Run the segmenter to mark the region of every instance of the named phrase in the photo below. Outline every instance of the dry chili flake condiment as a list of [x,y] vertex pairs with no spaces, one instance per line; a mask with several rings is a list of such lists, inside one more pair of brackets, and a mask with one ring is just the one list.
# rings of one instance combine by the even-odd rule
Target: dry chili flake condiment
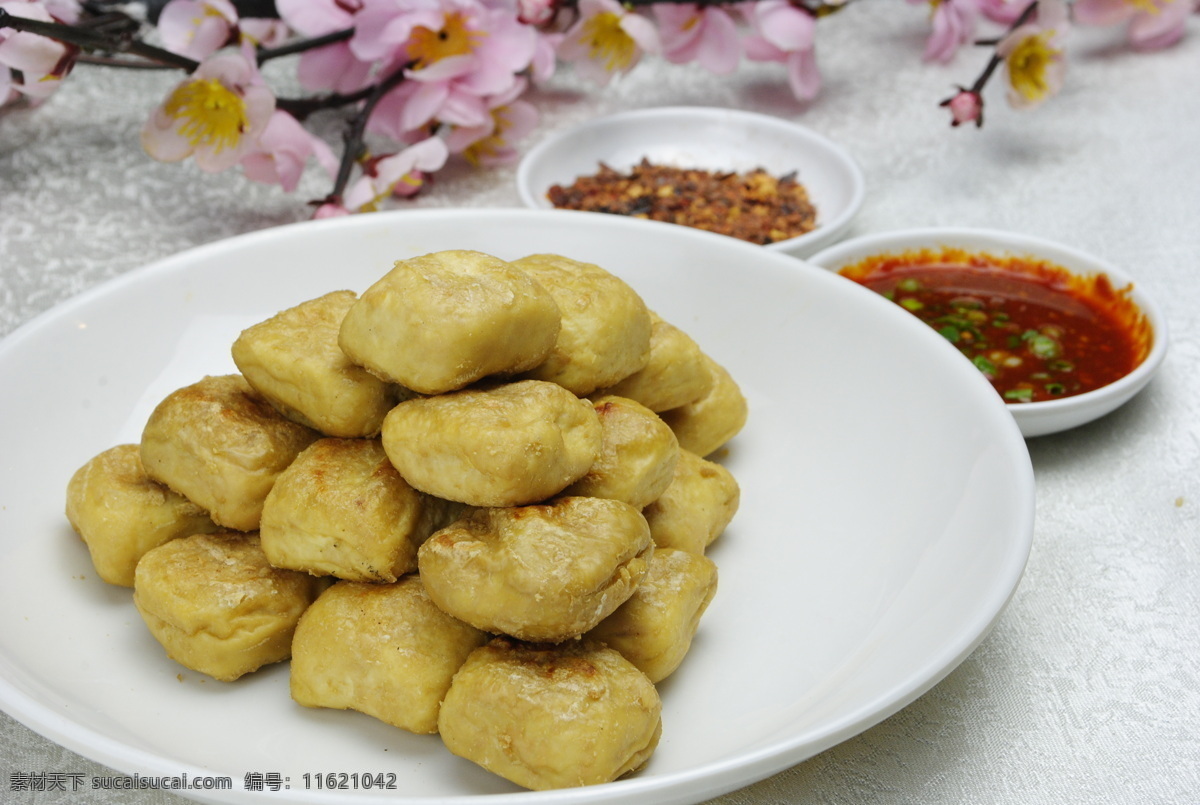
[[685,225],[764,245],[802,235],[815,228],[817,212],[794,172],[778,178],[759,168],[743,173],[713,171],[657,165],[644,159],[628,173],[621,173],[602,163],[597,174],[580,177],[571,186],[554,185],[546,195],[556,208],[609,213]]

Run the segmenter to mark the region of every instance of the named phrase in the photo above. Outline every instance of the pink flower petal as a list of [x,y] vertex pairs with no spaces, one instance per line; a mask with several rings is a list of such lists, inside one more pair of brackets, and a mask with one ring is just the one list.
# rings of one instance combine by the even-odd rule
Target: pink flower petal
[[1103,27],[1121,24],[1131,18],[1137,9],[1125,0],[1077,0],[1072,7],[1072,15],[1075,22],[1082,25]]
[[312,91],[329,89],[340,93],[352,93],[366,86],[371,80],[371,63],[359,61],[352,53],[347,43],[342,42],[305,52],[301,55],[297,69],[297,77],[303,87]]
[[756,32],[781,50],[790,51],[811,48],[813,44],[815,25],[815,20],[811,15],[792,6],[785,0],[760,0],[753,11],[751,22]]
[[241,161],[246,176],[255,181],[281,185],[285,191],[292,192],[298,184],[308,157],[314,152],[314,139],[295,118],[284,112],[276,110],[258,140],[258,150],[244,156]]
[[818,95],[821,87],[821,77],[816,61],[815,52],[811,49],[794,52],[787,62],[789,86],[797,99],[804,101],[812,100]]
[[341,203],[336,201],[329,200],[318,205],[312,216],[313,220],[318,220],[328,218],[348,216],[352,213]]
[[1188,4],[1183,0],[1173,0],[1173,2],[1158,2],[1158,13],[1142,13],[1135,16],[1131,22],[1128,32],[1129,41],[1135,49],[1145,51],[1162,49],[1175,44],[1182,39],[1189,16]]
[[761,62],[779,62],[786,61],[788,53],[760,36],[748,35],[742,41],[743,51],[749,60]]
[[51,73],[66,54],[66,49],[62,44],[48,38],[24,32],[15,32],[0,42],[0,66],[7,66],[27,73],[26,78],[35,80]]
[[661,49],[657,30],[650,20],[635,13],[625,13],[621,20],[621,27],[624,32],[629,35],[642,50],[649,53],[656,53]]
[[401,131],[412,131],[418,129],[433,120],[438,114],[449,98],[450,94],[450,86],[444,82],[436,82],[426,83],[422,82],[413,91],[400,117]]
[[236,9],[226,0],[170,0],[161,12],[158,23],[158,30],[166,47],[174,52],[196,59],[201,60],[214,53],[230,41],[232,31],[238,20]]
[[707,9],[704,35],[700,39],[696,57],[697,62],[711,72],[720,75],[729,75],[737,69],[741,52],[736,23],[726,12],[718,8]]
[[275,0],[276,9],[282,19],[293,29],[308,37],[317,36],[350,27],[353,23],[352,2],[333,0]]

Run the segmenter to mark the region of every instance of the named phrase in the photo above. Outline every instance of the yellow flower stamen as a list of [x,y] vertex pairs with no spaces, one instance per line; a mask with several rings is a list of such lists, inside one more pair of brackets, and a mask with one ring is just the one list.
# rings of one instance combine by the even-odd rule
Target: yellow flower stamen
[[443,27],[437,32],[424,27],[416,27],[412,32],[409,44],[409,56],[413,60],[415,69],[422,69],[444,58],[471,54],[487,32],[469,28],[467,17],[458,11],[446,16]]
[[470,164],[479,167],[484,157],[496,155],[506,144],[505,133],[511,126],[511,122],[508,117],[508,107],[501,107],[490,111],[495,125],[491,134],[474,142],[463,151],[463,155]]
[[215,152],[235,147],[248,126],[245,103],[239,95],[216,79],[199,79],[185,82],[171,94],[164,105],[164,111],[172,118],[181,120],[178,131],[192,146],[207,145]]
[[1050,44],[1054,31],[1045,31],[1024,38],[1008,55],[1007,60],[1010,82],[1014,90],[1028,101],[1037,101],[1049,95],[1052,90],[1047,79],[1047,73],[1050,66],[1061,52]]
[[611,12],[605,12],[593,16],[584,23],[580,40],[588,46],[590,59],[603,60],[606,70],[613,71],[624,70],[631,66],[637,57],[637,44],[621,26],[622,15]]
[[[1143,12],[1153,14],[1157,14],[1161,12],[1160,2],[1153,0],[1125,0],[1128,4],[1133,6]],[[1161,4],[1165,5],[1175,1],[1173,0],[1161,0]]]

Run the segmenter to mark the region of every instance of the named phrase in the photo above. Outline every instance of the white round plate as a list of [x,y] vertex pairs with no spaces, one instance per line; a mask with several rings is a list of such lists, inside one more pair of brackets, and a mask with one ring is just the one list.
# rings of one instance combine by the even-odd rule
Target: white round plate
[[777,117],[731,109],[699,107],[666,107],[625,112],[591,121],[549,137],[530,150],[518,166],[517,187],[524,204],[534,209],[550,209],[554,207],[545,195],[554,184],[569,185],[581,176],[595,174],[601,162],[618,171],[627,171],[645,158],[656,164],[738,172],[761,168],[778,177],[796,171],[818,213],[817,228],[801,236],[770,244],[765,248],[804,258],[841,237],[862,205],[865,192],[863,174],[854,159],[838,145],[808,128]]
[[[52,740],[128,775],[230,777],[232,790],[180,792],[197,800],[226,803],[402,803],[406,805],[578,805],[584,803],[691,804],[749,784],[831,747],[889,716],[934,685],[969,654],[989,630],[1018,584],[1032,542],[1033,477],[1025,442],[989,385],[935,332],[865,288],[794,259],[737,241],[677,226],[585,213],[468,210],[379,213],[271,229],[191,250],[93,289],[25,325],[0,343],[0,411],[10,426],[0,477],[0,554],[10,571],[0,591],[0,706]],[[167,392],[207,374],[233,371],[228,347],[241,328],[333,289],[364,290],[401,258],[449,248],[482,250],[510,259],[539,250],[597,263],[626,279],[660,315],[686,330],[737,378],[751,405],[749,424],[719,456],[741,484],[741,509],[708,553],[720,568],[720,587],[682,668],[662,684],[664,733],[646,769],[617,783],[549,792],[526,792],[446,752],[438,737],[412,735],[355,712],[305,709],[290,701],[286,663],[224,685],[174,664],[152,638],[131,603],[130,591],[101,583],[63,515],[64,489],[73,470],[108,446],[137,439],[149,409]],[[322,791],[311,774],[395,775],[395,790]],[[246,775],[276,775],[284,794],[244,789]]]
[[1169,338],[1166,320],[1155,300],[1126,273],[1114,265],[1077,249],[1033,236],[989,229],[944,227],[903,230],[866,235],[834,245],[812,256],[811,262],[835,272],[875,255],[947,247],[991,254],[1001,258],[1025,256],[1047,261],[1083,278],[1105,273],[1115,289],[1129,288],[1129,298],[1143,314],[1153,333],[1151,349],[1142,362],[1127,375],[1099,389],[1055,400],[1006,404],[1023,435],[1028,438],[1052,434],[1087,424],[1109,413],[1129,401],[1150,382],[1165,360]]

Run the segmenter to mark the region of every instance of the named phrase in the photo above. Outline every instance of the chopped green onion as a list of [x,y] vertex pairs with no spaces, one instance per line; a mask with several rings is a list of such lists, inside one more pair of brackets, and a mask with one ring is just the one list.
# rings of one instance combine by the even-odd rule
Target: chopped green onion
[[1049,394],[1056,395],[1062,395],[1065,391],[1065,386],[1060,383],[1047,383],[1044,387]]
[[1065,360],[1055,360],[1049,362],[1046,367],[1053,371],[1068,372],[1074,371],[1074,365],[1072,362]]
[[910,311],[916,311],[921,309],[924,307],[923,303],[916,299],[912,298],[905,298],[900,300],[899,304],[906,309]]
[[1056,340],[1046,335],[1038,334],[1028,340],[1028,346],[1030,351],[1037,357],[1044,359],[1050,359],[1057,358],[1060,353],[1060,346]]
[[1032,388],[1020,388],[1006,391],[1003,395],[1004,399],[1020,402],[1028,402],[1032,400],[1033,392]]
[[945,338],[952,343],[956,343],[960,340],[961,332],[957,326],[951,324],[947,324],[940,328],[938,332]]
[[994,363],[984,356],[982,355],[976,355],[973,360],[974,365],[982,372],[986,375],[993,376],[997,373],[997,369]]
[[914,278],[904,278],[899,281],[896,287],[900,290],[908,292],[914,292],[922,289],[922,284]]

